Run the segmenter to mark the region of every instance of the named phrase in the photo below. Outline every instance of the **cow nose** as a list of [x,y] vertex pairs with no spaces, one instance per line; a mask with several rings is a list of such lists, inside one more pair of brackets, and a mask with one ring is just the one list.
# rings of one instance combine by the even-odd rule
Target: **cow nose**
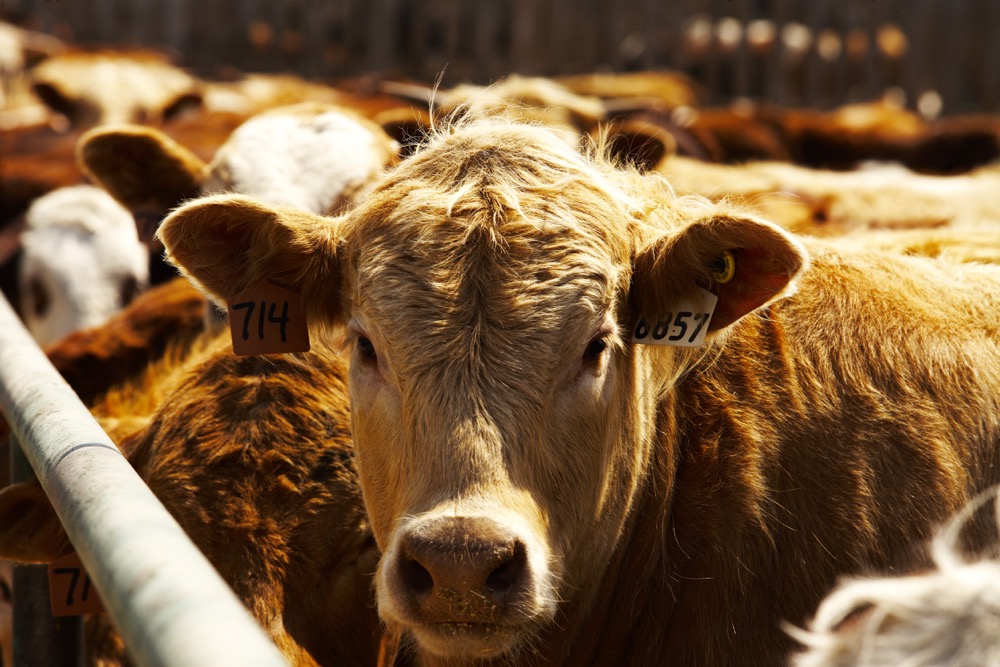
[[402,591],[415,611],[426,618],[442,621],[490,622],[503,613],[503,607],[527,587],[528,570],[526,545],[512,532],[488,518],[470,517],[448,517],[430,520],[414,527],[403,537],[399,554],[398,575]]

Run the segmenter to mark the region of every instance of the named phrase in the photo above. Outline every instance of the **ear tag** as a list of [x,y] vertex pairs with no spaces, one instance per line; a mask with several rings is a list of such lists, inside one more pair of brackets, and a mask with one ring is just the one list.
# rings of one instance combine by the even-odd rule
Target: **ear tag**
[[300,295],[267,281],[263,281],[255,287],[244,292],[227,307],[234,353],[241,356],[250,355],[307,352],[310,348],[308,328]]
[[655,319],[641,317],[633,330],[632,342],[641,344],[688,347],[698,347],[703,344],[718,298],[715,294],[696,286],[694,291],[675,303],[672,310],[664,313]]
[[58,617],[105,612],[104,606],[85,569],[77,554],[74,552],[51,563],[48,567],[48,578],[50,594],[50,606],[52,615]]

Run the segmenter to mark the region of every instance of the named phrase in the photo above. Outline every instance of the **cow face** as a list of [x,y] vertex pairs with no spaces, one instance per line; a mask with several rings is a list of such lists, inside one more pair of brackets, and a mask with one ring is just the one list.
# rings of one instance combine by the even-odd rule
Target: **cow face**
[[19,285],[22,316],[28,329],[40,344],[49,344],[75,330],[97,326],[128,305],[148,285],[148,249],[139,241],[133,217],[105,192],[93,186],[82,185],[57,189],[36,200],[28,211],[25,231],[22,237],[23,253],[19,269]]
[[782,293],[804,260],[796,244],[774,226],[702,208],[687,218],[661,183],[613,171],[578,155],[545,130],[480,122],[443,137],[390,174],[358,208],[340,219],[307,218],[290,210],[269,209],[241,197],[208,198],[177,210],[160,231],[172,260],[217,298],[232,298],[240,287],[268,279],[302,291],[312,316],[345,327],[349,346],[352,425],[366,507],[382,556],[377,576],[379,613],[390,626],[406,629],[424,655],[459,661],[511,655],[557,621],[559,609],[583,609],[628,525],[630,511],[645,484],[657,427],[657,401],[699,352],[632,345],[631,330],[638,316],[659,314],[700,287],[711,288],[716,262],[728,252],[738,254],[741,269],[715,289],[719,300],[713,334]]

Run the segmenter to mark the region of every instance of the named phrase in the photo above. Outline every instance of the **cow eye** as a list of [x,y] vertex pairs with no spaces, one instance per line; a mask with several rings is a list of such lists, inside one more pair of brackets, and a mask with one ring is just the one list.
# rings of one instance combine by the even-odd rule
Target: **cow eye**
[[40,318],[44,316],[49,309],[50,305],[50,299],[49,292],[41,281],[36,277],[31,277],[28,287],[30,292],[32,305],[35,316]]
[[357,341],[357,346],[361,359],[367,361],[377,361],[377,353],[371,341],[366,337],[362,336],[358,336]]
[[120,307],[123,308],[129,305],[137,296],[140,290],[138,280],[133,276],[127,276],[122,279],[120,286],[119,297]]
[[596,362],[608,347],[607,337],[603,335],[592,340],[588,345],[584,352],[583,359],[584,362]]

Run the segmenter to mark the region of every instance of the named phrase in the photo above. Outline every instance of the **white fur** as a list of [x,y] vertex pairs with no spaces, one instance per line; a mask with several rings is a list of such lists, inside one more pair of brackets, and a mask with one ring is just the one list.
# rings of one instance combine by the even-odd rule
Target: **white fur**
[[[981,500],[971,504],[934,540],[933,551],[936,568],[929,573],[905,577],[861,579],[846,582],[823,601],[808,631],[789,628],[791,634],[809,648],[792,659],[793,667],[976,667],[1000,664],[1000,562],[989,559],[967,562],[956,551],[957,533],[980,504]],[[859,619],[844,621],[850,614],[870,604]]]
[[[85,185],[57,189],[36,200],[27,212],[27,226],[22,237],[23,255],[19,271],[19,282],[22,317],[34,337],[43,345],[58,340],[72,331],[101,324],[122,307],[122,284],[130,276],[140,290],[148,284],[148,248],[139,241],[132,215],[102,189]],[[49,295],[49,307],[37,314],[31,286],[33,280]]]
[[319,214],[327,213],[338,206],[344,198],[365,185],[381,170],[386,161],[385,137],[378,137],[366,126],[346,113],[332,110],[312,115],[294,112],[265,114],[249,120],[238,128],[216,154],[210,166],[210,174],[203,188],[204,195],[229,191],[252,194],[262,200]]

